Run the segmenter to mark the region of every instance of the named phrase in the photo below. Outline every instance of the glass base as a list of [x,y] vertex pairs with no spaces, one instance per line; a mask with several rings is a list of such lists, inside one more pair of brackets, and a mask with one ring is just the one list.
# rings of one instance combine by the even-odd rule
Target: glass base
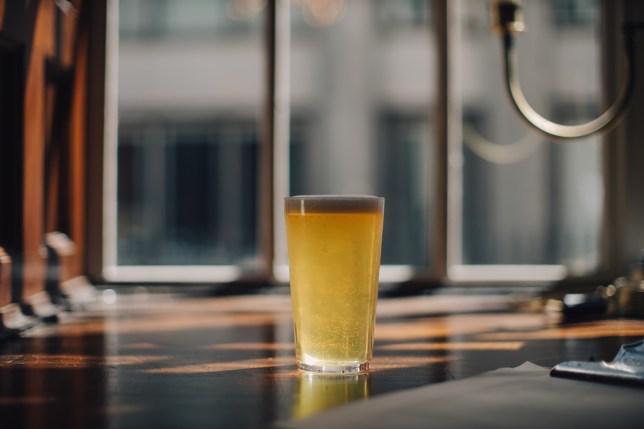
[[354,363],[337,365],[329,364],[309,364],[302,362],[297,362],[298,366],[301,370],[314,373],[335,374],[351,374],[368,372],[369,368],[369,362],[359,363]]

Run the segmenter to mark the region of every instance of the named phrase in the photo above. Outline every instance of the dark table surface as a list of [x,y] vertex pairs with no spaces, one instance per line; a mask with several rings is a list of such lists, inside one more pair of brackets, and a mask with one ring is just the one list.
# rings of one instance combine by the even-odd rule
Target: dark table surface
[[226,297],[189,297],[170,294],[152,294],[142,291],[121,296],[105,291],[102,299],[82,310],[63,315],[59,323],[37,327],[20,338],[0,343],[0,428],[136,428],[140,427],[225,428],[264,428],[275,422],[313,415],[331,407],[413,387],[448,382],[503,367],[514,367],[528,361],[548,368],[567,360],[611,360],[621,345],[644,337],[644,321],[621,319],[561,325],[547,315],[512,311],[510,295],[443,295],[380,299],[378,306],[374,359],[369,374],[344,377],[311,377],[295,369],[289,298],[284,295],[261,295]]

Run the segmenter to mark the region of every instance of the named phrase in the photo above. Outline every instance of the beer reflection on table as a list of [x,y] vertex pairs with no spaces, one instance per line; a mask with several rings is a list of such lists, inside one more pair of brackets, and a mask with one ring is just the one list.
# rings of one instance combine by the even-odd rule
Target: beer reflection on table
[[336,375],[308,373],[302,371],[298,376],[296,393],[294,398],[293,415],[293,419],[302,419],[336,406],[359,400],[369,398],[369,374]]

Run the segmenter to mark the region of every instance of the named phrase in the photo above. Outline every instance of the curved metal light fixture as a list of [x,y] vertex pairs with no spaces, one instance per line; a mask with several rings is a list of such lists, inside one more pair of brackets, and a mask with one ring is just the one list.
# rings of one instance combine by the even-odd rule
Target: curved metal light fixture
[[531,127],[550,138],[557,139],[574,139],[588,136],[600,132],[607,132],[616,126],[625,114],[633,96],[634,91],[636,71],[634,59],[634,46],[633,35],[634,31],[643,26],[626,23],[623,27],[625,50],[624,84],[618,98],[603,114],[588,122],[576,125],[564,125],[553,122],[543,117],[529,104],[524,95],[518,79],[517,66],[517,55],[514,46],[513,34],[522,32],[525,28],[522,18],[519,0],[494,0],[491,4],[491,8],[493,23],[493,31],[501,36],[504,56],[504,74],[506,90],[516,111]]
[[536,134],[528,132],[518,140],[509,144],[501,144],[488,140],[471,125],[464,121],[462,131],[463,143],[475,154],[480,158],[490,163],[506,165],[518,163],[530,157],[539,149],[540,145]]

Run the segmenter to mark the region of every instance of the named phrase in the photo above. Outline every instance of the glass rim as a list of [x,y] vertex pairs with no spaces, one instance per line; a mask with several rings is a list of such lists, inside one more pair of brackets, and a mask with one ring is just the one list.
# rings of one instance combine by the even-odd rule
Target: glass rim
[[384,197],[369,195],[330,195],[300,195],[285,197],[285,211],[288,213],[303,213],[307,212],[330,213],[340,213],[363,212],[378,213],[384,211],[384,205],[385,201]]
[[384,200],[384,197],[374,195],[366,194],[303,194],[301,195],[287,196],[284,200]]

